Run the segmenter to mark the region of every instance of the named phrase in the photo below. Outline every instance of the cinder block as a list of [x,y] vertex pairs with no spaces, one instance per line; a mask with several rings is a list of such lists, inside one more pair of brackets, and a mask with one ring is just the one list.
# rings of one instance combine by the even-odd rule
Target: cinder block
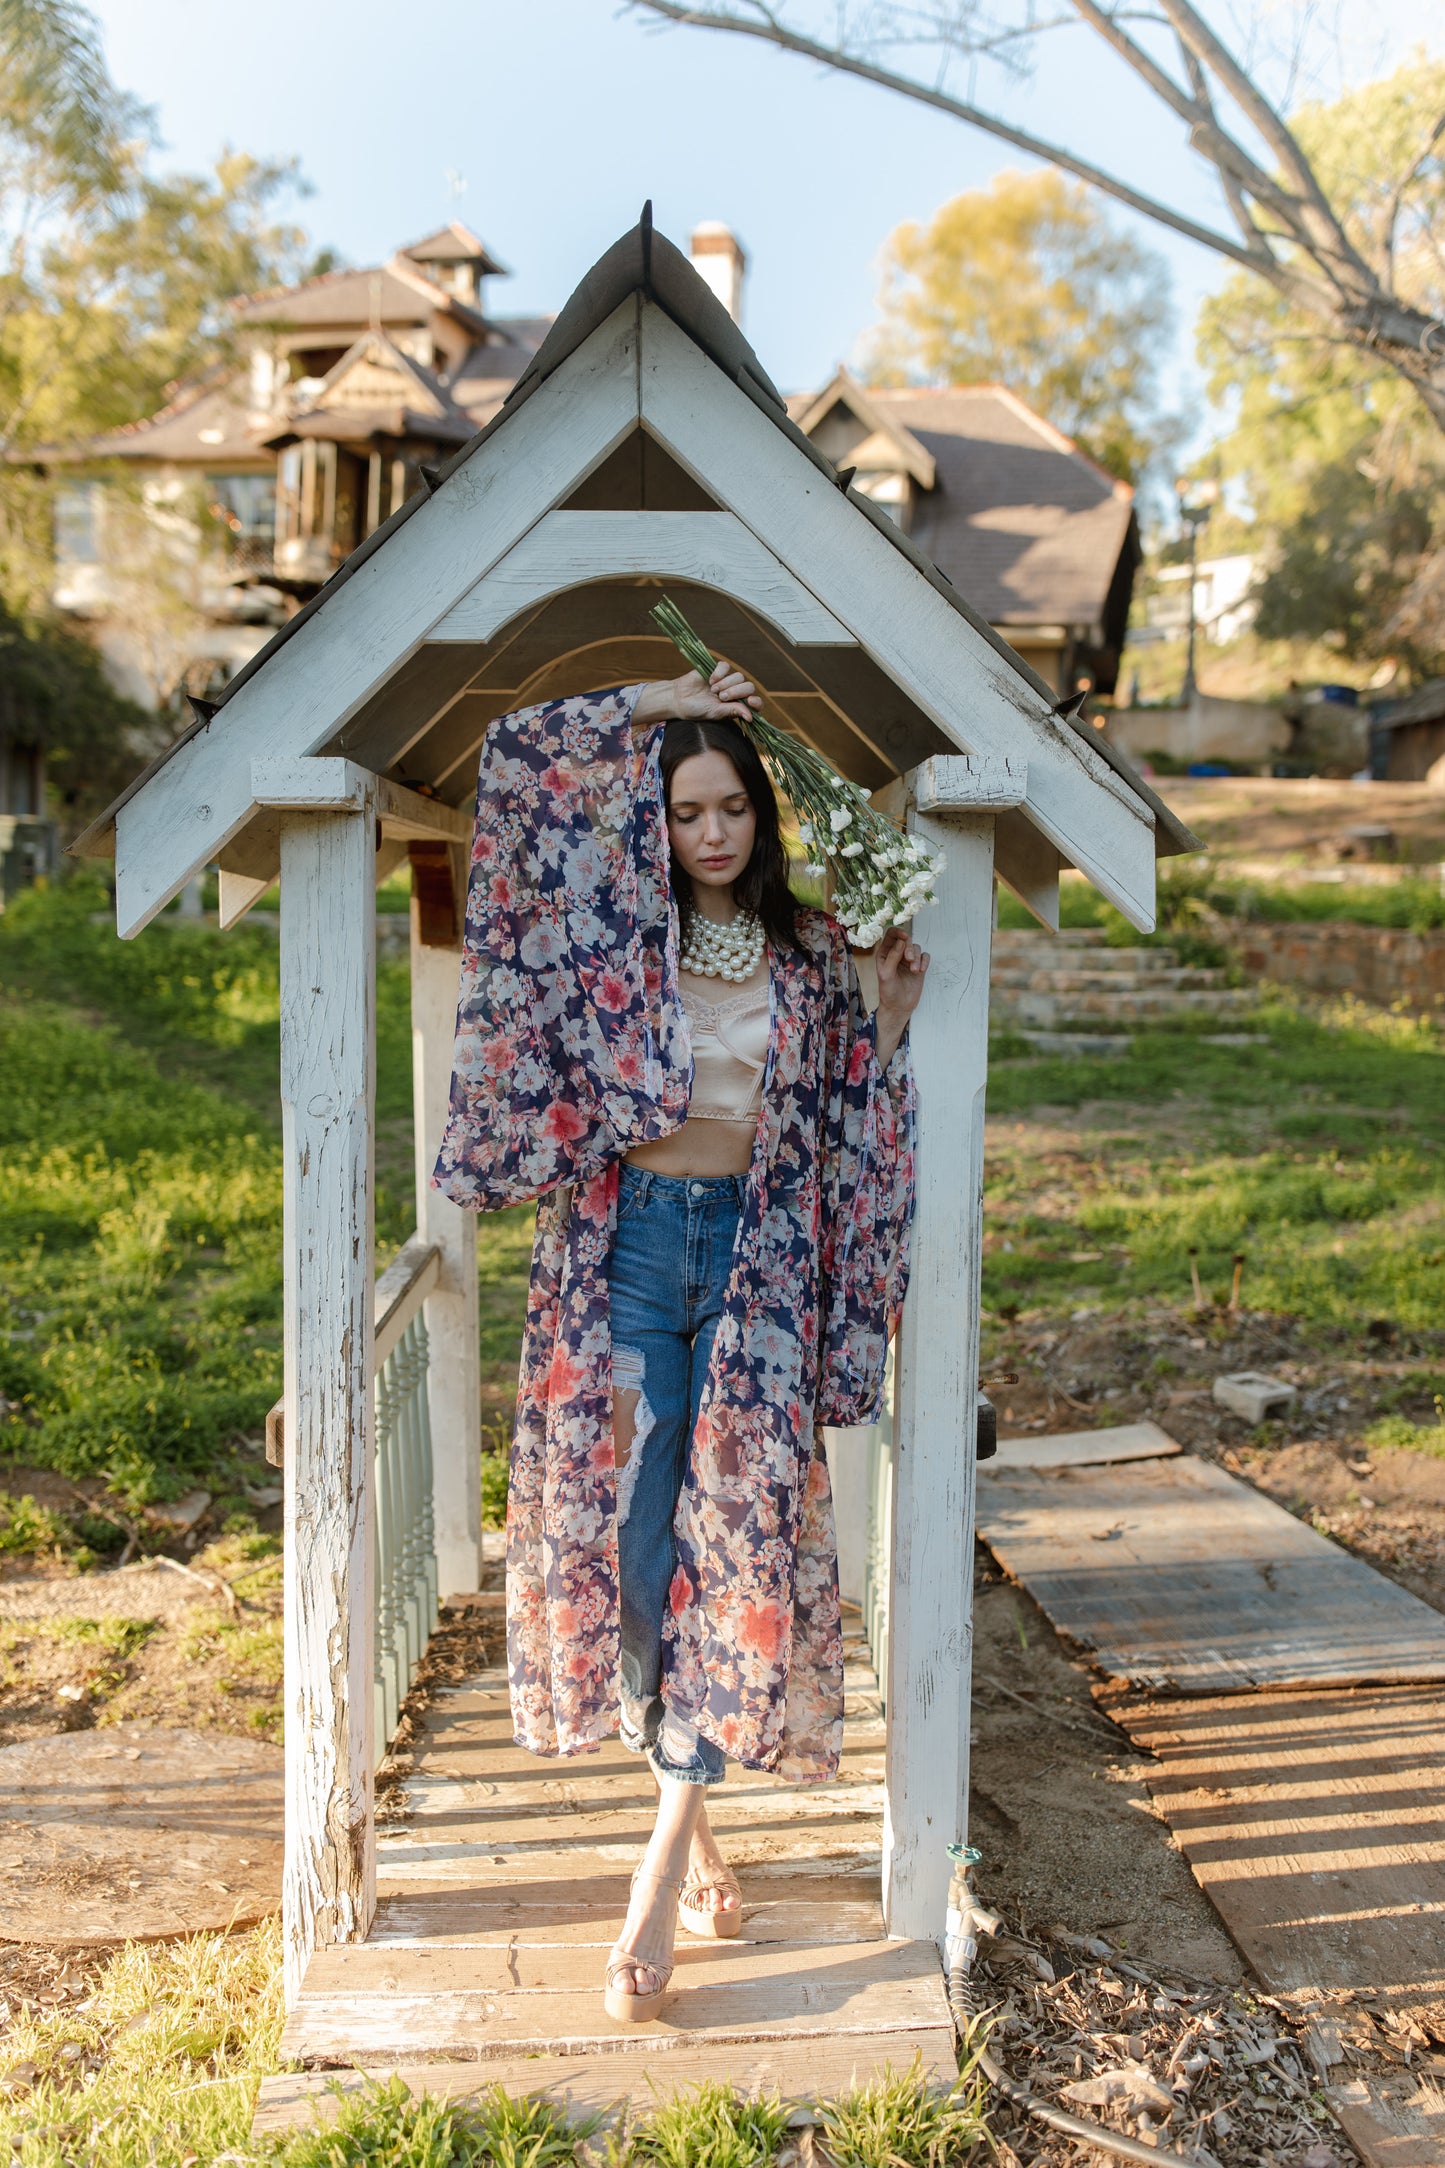
[[1286,1413],[1298,1397],[1296,1388],[1287,1382],[1258,1372],[1247,1371],[1221,1375],[1214,1380],[1212,1390],[1214,1400],[1252,1424],[1258,1424],[1272,1416]]

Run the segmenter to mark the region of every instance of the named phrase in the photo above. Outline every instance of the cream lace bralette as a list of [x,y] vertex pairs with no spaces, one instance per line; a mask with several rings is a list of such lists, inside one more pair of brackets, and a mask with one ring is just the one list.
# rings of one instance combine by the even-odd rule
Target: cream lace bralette
[[770,988],[768,982],[715,1004],[683,987],[681,993],[694,1059],[694,1080],[687,1118],[744,1121],[755,1118],[766,1066],[770,1031]]

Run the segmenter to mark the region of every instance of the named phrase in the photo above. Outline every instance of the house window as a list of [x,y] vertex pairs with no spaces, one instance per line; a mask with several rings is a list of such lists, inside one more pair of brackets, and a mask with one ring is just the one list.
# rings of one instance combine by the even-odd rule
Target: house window
[[57,486],[54,501],[54,548],[57,561],[65,565],[98,563],[100,556],[100,525],[102,484],[94,481],[67,480]]

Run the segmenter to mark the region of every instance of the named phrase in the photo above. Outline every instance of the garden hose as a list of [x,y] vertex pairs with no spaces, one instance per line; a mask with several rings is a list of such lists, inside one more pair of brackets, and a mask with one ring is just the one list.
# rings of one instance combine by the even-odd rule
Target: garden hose
[[[967,2041],[982,2015],[970,1977],[979,1932],[996,1934],[1002,1922],[985,1909],[968,1887],[967,1873],[982,1856],[974,1847],[952,1843],[946,1848],[955,1866],[949,1891],[945,1946],[949,2005],[961,2038]],[[977,2050],[978,2066],[994,2089],[1024,2113],[1057,2131],[1116,2158],[1157,2168],[1159,2163],[1173,2163],[1175,2168],[1200,2168],[1197,2158],[1163,2146],[1149,2145],[1063,2109],[1033,2093],[1013,2079],[985,2042]]]

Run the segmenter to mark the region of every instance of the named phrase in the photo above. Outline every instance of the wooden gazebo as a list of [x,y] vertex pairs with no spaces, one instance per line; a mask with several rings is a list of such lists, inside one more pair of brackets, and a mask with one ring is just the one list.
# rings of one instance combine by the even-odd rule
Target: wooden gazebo
[[[1147,787],[1054,697],[893,524],[795,428],[759,361],[710,290],[645,216],[585,277],[499,414],[364,545],[82,842],[115,855],[118,931],[133,936],[208,862],[220,861],[222,925],[233,924],[280,875],[285,1182],[286,1967],[293,2001],[315,1949],[366,1938],[376,1898],[372,1779],[400,1691],[442,1597],[477,1587],[479,1555],[476,1222],[427,1188],[447,1091],[476,752],[490,717],[511,707],[592,686],[675,674],[679,662],[646,613],[665,585],[715,651],[735,657],[764,688],[770,709],[948,855],[939,901],[918,930],[936,960],[912,1039],[921,1099],[920,1202],[894,1394],[883,1902],[889,1936],[938,1940],[944,1924],[949,1842],[966,1836],[980,1232],[990,939],[995,874],[1054,927],[1060,867],[1076,866],[1142,930],[1153,925],[1155,856],[1193,844]],[[413,870],[412,958],[416,1069],[417,1233],[377,1286],[373,1239],[374,886],[409,854]]]

